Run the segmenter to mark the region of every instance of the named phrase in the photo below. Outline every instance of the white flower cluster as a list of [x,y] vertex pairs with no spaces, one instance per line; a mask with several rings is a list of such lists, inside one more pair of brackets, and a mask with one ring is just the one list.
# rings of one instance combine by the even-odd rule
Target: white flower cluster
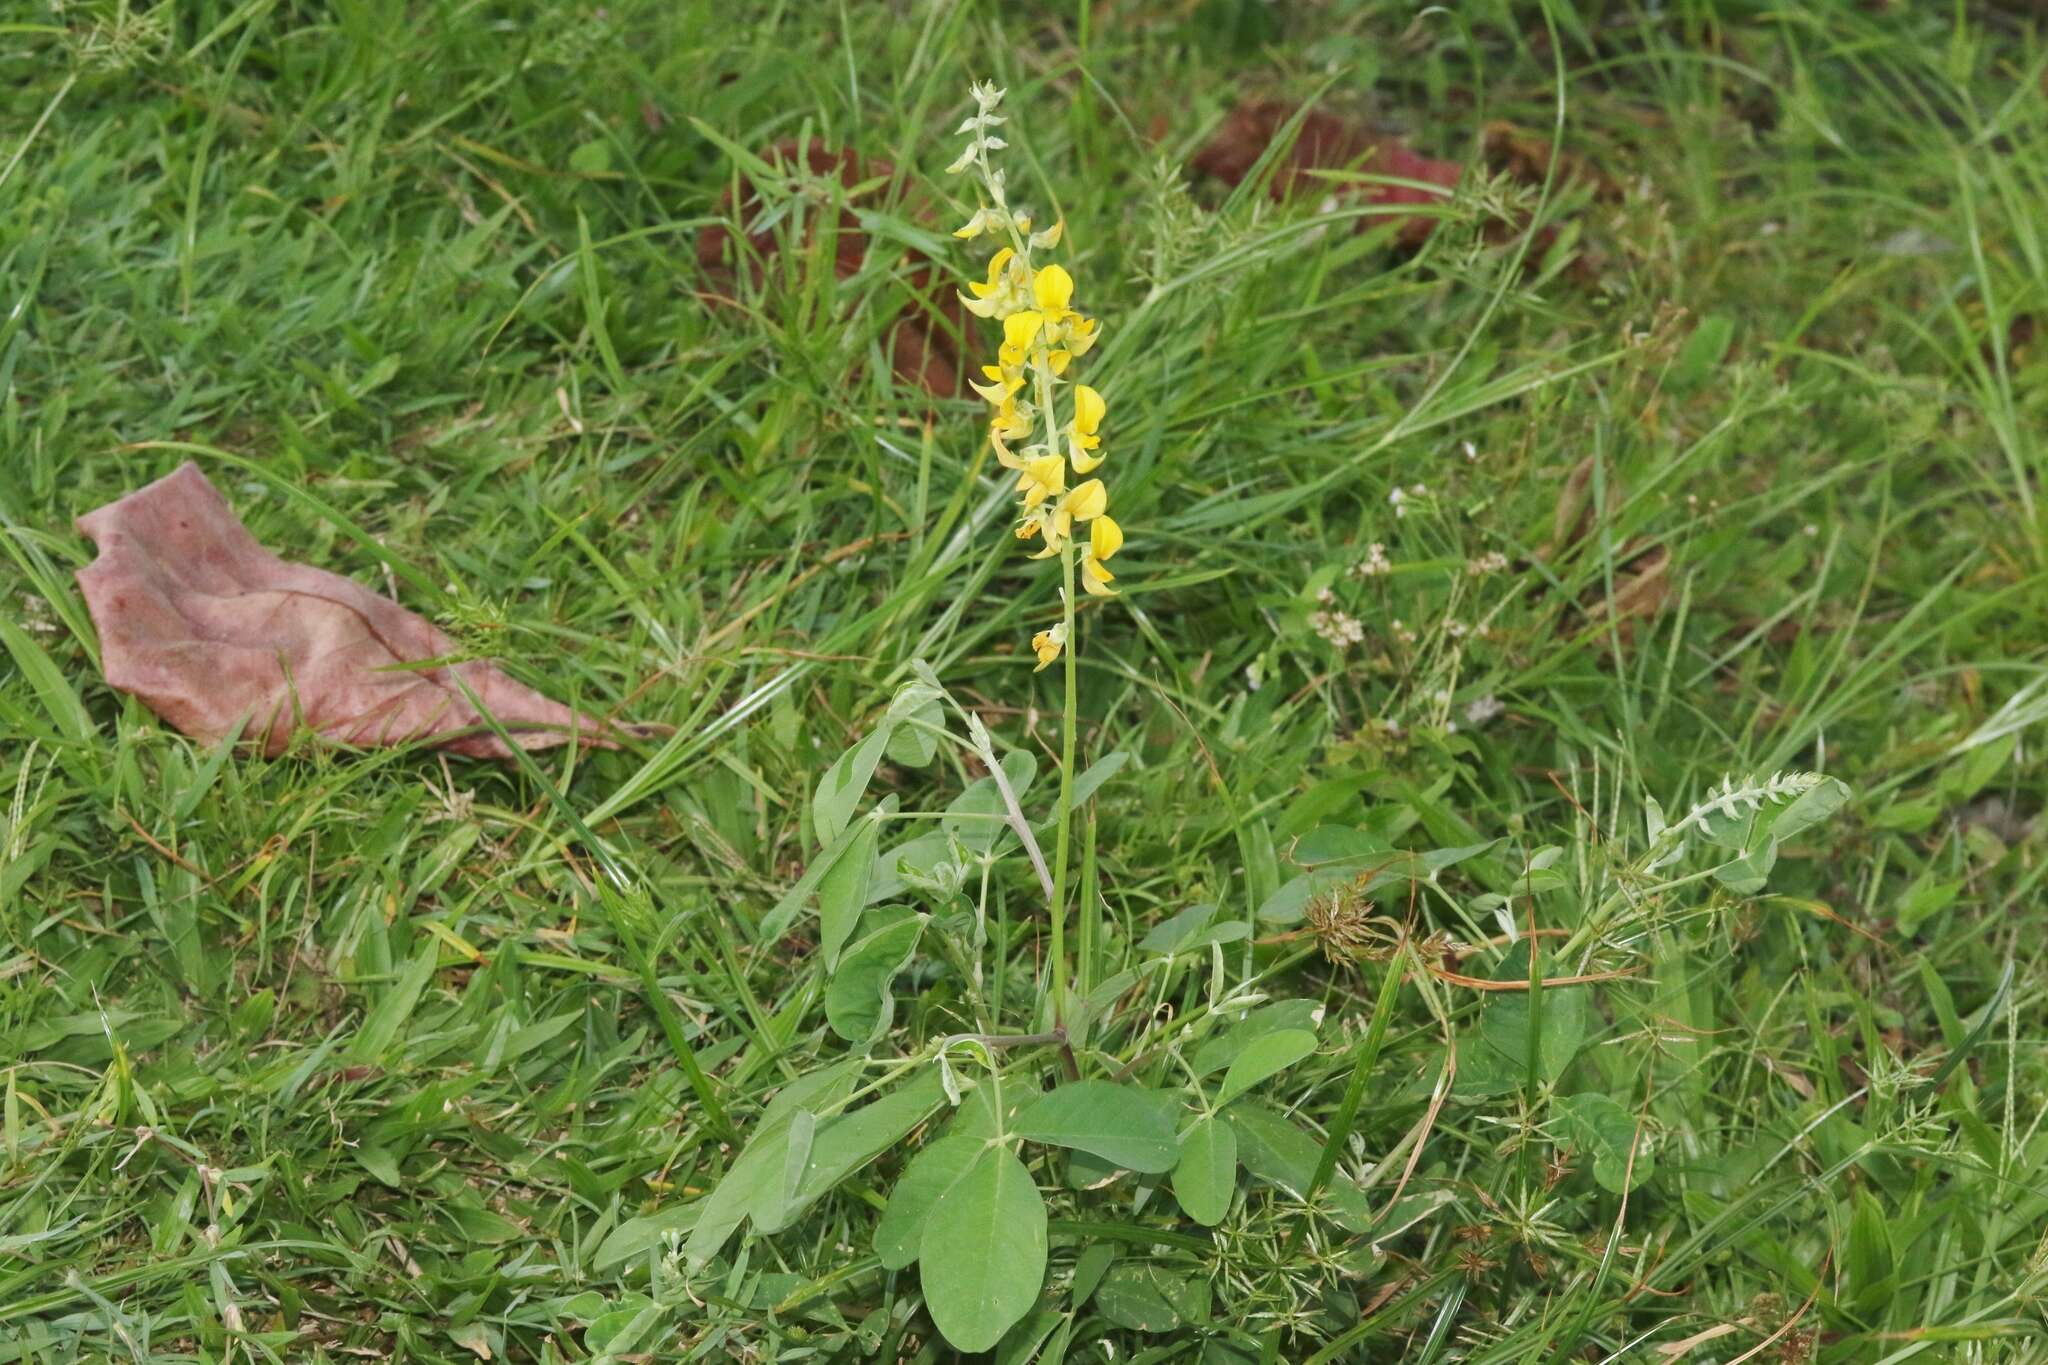
[[1312,629],[1335,649],[1342,651],[1364,640],[1364,628],[1362,622],[1341,610],[1319,610],[1310,614],[1308,620]]
[[1369,545],[1366,558],[1350,567],[1349,572],[1352,576],[1362,578],[1385,575],[1391,571],[1391,565],[1382,542],[1374,542]]
[[1466,569],[1469,576],[1481,576],[1504,571],[1508,566],[1508,560],[1502,552],[1492,551],[1468,561]]

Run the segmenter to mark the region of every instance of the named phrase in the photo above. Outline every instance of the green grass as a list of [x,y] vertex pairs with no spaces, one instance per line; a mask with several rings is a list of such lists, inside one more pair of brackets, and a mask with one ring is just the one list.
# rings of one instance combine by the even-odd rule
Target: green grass
[[[700,1268],[678,1246],[779,1089],[859,1051],[828,1031],[815,915],[760,929],[818,853],[811,792],[923,659],[1008,752],[1037,758],[1026,814],[1049,820],[1061,698],[1023,646],[1054,610],[1048,568],[1019,554],[974,410],[893,385],[881,347],[910,286],[892,247],[835,285],[814,180],[770,192],[785,242],[757,287],[705,278],[693,245],[738,174],[728,149],[814,135],[896,165],[869,231],[977,273],[939,209],[970,77],[1008,85],[1013,181],[1067,218],[1086,302],[1109,329],[1087,367],[1106,394],[1124,597],[1082,616],[1080,766],[1127,755],[1080,814],[1078,968],[1083,988],[1141,968],[1144,981],[1076,1049],[1082,1070],[1169,1086],[1231,991],[1321,1004],[1320,1048],[1260,1092],[1313,1150],[1355,1104],[1333,1175],[1396,1213],[1365,1237],[1248,1174],[1216,1229],[1189,1222],[1152,1177],[1077,1193],[1080,1160],[1026,1148],[1054,1221],[1040,1332],[1077,1360],[1631,1361],[1706,1332],[1686,1360],[2041,1360],[2048,1267],[2042,730],[2048,674],[2048,341],[2048,43],[2021,6],[1660,4],[1410,6],[849,4],[35,3],[0,18],[0,1264],[0,1360],[942,1359],[913,1271],[885,1272],[870,1251],[904,1143],[766,1236],[744,1228]],[[627,749],[519,766],[303,746],[277,761],[189,743],[100,682],[72,518],[192,457],[285,553],[381,585],[561,700],[673,729]],[[1419,254],[1179,170],[1241,92],[1312,96],[1473,164],[1488,120],[1563,139],[1617,191],[1472,180]],[[1495,915],[1571,934],[1598,986],[1518,997],[1316,956],[1283,924],[1167,962],[1139,941],[1191,904],[1243,922],[1300,869],[1302,834],[1359,827],[1418,851],[1500,842],[1382,905],[1464,945],[1463,976],[1528,976]],[[863,1077],[925,1077],[941,1035],[1043,1026],[1044,903],[1015,848],[989,865],[984,951],[958,902],[899,896],[936,916]],[[1647,802],[1676,820],[1725,776],[1823,770],[1855,798],[1787,843],[1763,894],[1737,895],[1699,857],[1643,870]],[[870,794],[942,811],[981,770],[950,747],[932,768],[886,761]],[[1067,1284],[1113,1248],[1125,1300],[1151,1271],[1178,1297],[1170,1328]],[[1624,1199],[1601,1176],[1603,1095],[1651,1173]],[[1652,549],[1669,556],[1661,612],[1604,611]],[[1561,252],[1522,271],[1487,220],[1563,227]],[[1307,623],[1325,584],[1368,632],[1340,656]],[[1005,1087],[1049,1084],[1058,1054],[1005,1051]],[[1431,1107],[1454,1039],[1460,1089]],[[1393,572],[1348,577],[1379,541]],[[1556,543],[1576,495],[1591,529]]]

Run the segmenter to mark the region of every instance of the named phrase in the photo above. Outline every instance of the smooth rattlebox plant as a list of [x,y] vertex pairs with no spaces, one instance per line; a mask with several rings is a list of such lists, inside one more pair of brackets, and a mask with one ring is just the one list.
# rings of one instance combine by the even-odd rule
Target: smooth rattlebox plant
[[[1515,896],[1486,892],[1458,905],[1440,879],[1456,867],[1490,868],[1499,841],[1411,851],[1373,829],[1321,824],[1298,835],[1287,854],[1301,873],[1237,915],[1196,903],[1154,925],[1135,946],[1140,961],[1075,994],[1064,940],[1072,813],[1125,764],[1119,752],[1076,774],[1075,586],[1096,599],[1115,596],[1106,563],[1124,543],[1100,477],[1105,399],[1071,374],[1101,334],[1101,323],[1076,311],[1071,272],[1035,257],[1066,240],[1062,225],[1034,232],[990,156],[1003,148],[1000,89],[976,84],[956,172],[974,171],[981,198],[957,237],[1006,239],[962,300],[1003,332],[978,391],[992,408],[986,440],[1018,492],[1017,535],[1061,562],[1060,618],[1033,637],[1038,670],[1065,661],[1059,783],[1049,822],[1055,848],[1048,862],[1029,808],[1037,765],[1028,748],[1001,754],[987,728],[920,659],[875,727],[829,765],[810,802],[817,857],[760,925],[764,940],[781,936],[816,902],[820,994],[829,1031],[854,1049],[785,1083],[699,1212],[683,1252],[700,1271],[742,1225],[773,1234],[867,1163],[919,1133],[870,1235],[875,1264],[891,1275],[913,1268],[931,1323],[956,1351],[1025,1350],[1073,1329],[1084,1291],[1078,1262],[1068,1309],[1046,1300],[1055,1201],[1097,1227],[1128,1218],[1139,1235],[1172,1208],[1195,1230],[1226,1229],[1238,1204],[1240,1170],[1294,1202],[1288,1250],[1325,1225],[1338,1239],[1389,1235],[1439,1208],[1442,1192],[1410,1188],[1416,1157],[1354,1173],[1343,1161],[1399,995],[1411,983],[1448,1031],[1447,985],[1497,992],[1439,1065],[1417,1145],[1444,1103],[1557,1087],[1589,1040],[1591,987],[1642,930],[1659,875],[1697,846],[1723,851],[1703,875],[1743,895],[1760,890],[1782,840],[1833,813],[1847,797],[1842,784],[1807,773],[1724,781],[1675,823],[1647,801],[1645,847],[1560,947],[1537,954],[1516,939]],[[1315,1135],[1260,1096],[1262,1088],[1322,1052],[1324,1009],[1312,1000],[1271,999],[1265,987],[1319,951],[1334,964],[1383,963],[1373,1018],[1350,1048],[1346,1094],[1326,1134]],[[1647,1178],[1655,1162],[1632,1113],[1605,1095],[1583,1094],[1560,1106],[1567,1140],[1593,1156],[1600,1185],[1623,1192]],[[1042,974],[1022,1001],[1001,991],[1009,942],[989,929],[1002,864],[1021,851],[1048,912]],[[1136,1265],[1106,1273],[1097,1308],[1109,1321],[1143,1332],[1202,1318],[1207,1287]],[[946,978],[972,1027],[888,1056],[899,977]],[[1476,947],[1407,926],[1422,896],[1465,914],[1494,914],[1512,945],[1492,979],[1469,978],[1444,962]],[[983,770],[944,811],[904,811],[893,794],[861,810],[882,762],[926,768],[942,754]],[[1206,1003],[1156,1033],[1144,1022],[1125,1038],[1118,1003],[1206,973]],[[1533,854],[1519,877],[1482,869],[1479,880],[1530,895],[1564,885],[1553,849]],[[1284,950],[1233,981],[1223,954],[1258,926]],[[1369,1241],[1316,1251],[1338,1267],[1377,1258]]]

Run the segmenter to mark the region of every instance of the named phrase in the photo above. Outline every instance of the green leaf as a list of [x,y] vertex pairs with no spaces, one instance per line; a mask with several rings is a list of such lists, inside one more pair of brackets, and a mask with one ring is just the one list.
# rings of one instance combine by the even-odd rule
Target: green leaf
[[1183,1325],[1186,1320],[1176,1301],[1184,1291],[1183,1286],[1146,1265],[1126,1264],[1111,1268],[1097,1291],[1094,1301],[1096,1311],[1112,1324],[1130,1330],[1154,1333],[1171,1331]]
[[928,1310],[946,1341],[961,1352],[988,1350],[1037,1302],[1042,1287],[1048,1256],[1047,1216],[1044,1202],[1023,1163],[1005,1145],[986,1148],[965,1173],[932,1205],[919,1246],[920,1280]]
[[858,823],[853,841],[818,881],[821,954],[828,974],[838,965],[839,954],[852,935],[866,904],[878,850],[881,822],[875,818],[864,818]]
[[671,1235],[680,1236],[695,1227],[702,1204],[701,1200],[672,1206],[652,1214],[631,1219],[615,1228],[599,1245],[592,1259],[592,1269],[600,1273],[608,1271],[664,1243]]
[[1323,1010],[1321,1003],[1312,998],[1295,998],[1278,1002],[1255,1009],[1220,1037],[1209,1039],[1196,1049],[1190,1063],[1197,1076],[1206,1076],[1231,1064],[1250,1044],[1263,1035],[1283,1029],[1314,1029],[1319,1026]]
[[789,1199],[787,1188],[791,1122],[799,1112],[810,1114],[841,1102],[853,1084],[855,1058],[791,1080],[771,1101],[754,1136],[703,1201],[684,1252],[693,1266],[700,1267],[719,1251],[734,1231],[750,1216],[792,1217],[806,1201]]
[[[1595,1180],[1613,1193],[1625,1193],[1647,1181],[1654,1172],[1654,1164],[1646,1142],[1637,1138],[1637,1121],[1623,1106],[1604,1094],[1592,1093],[1564,1097],[1556,1106],[1572,1145],[1593,1157]],[[1632,1146],[1634,1150],[1633,1168],[1629,1163]]]
[[874,1249],[882,1265],[889,1270],[901,1270],[916,1261],[930,1210],[966,1174],[989,1147],[984,1138],[947,1135],[927,1144],[913,1157],[891,1193],[875,1232]]
[[438,947],[430,942],[417,952],[367,1015],[351,1046],[351,1058],[364,1062],[380,1062],[397,1038],[402,1027],[411,1015],[437,966]]
[[353,1149],[353,1154],[358,1163],[382,1184],[392,1188],[401,1188],[403,1182],[397,1161],[389,1150],[381,1146],[365,1142],[356,1145]]
[[1251,934],[1251,926],[1240,919],[1228,919],[1219,925],[1208,923],[1217,913],[1217,908],[1210,905],[1191,905],[1185,911],[1154,926],[1139,945],[1142,951],[1157,954],[1191,954],[1207,948],[1210,943],[1232,943]]
[[1227,1104],[1253,1087],[1313,1053],[1317,1045],[1317,1035],[1305,1029],[1284,1029],[1259,1036],[1241,1051],[1227,1071],[1216,1101],[1219,1106]]
[[921,698],[905,707],[901,722],[894,727],[885,749],[886,755],[891,762],[905,767],[922,768],[931,762],[937,752],[939,735],[944,729],[944,713],[941,699],[927,691]]
[[[1251,1176],[1282,1188],[1299,1199],[1310,1187],[1324,1144],[1305,1133],[1283,1115],[1253,1099],[1242,1099],[1231,1106],[1226,1115],[1239,1137],[1239,1159]],[[1374,1213],[1363,1192],[1351,1181],[1338,1175],[1330,1180],[1318,1197],[1318,1207],[1346,1232],[1365,1233],[1374,1227]]]
[[1315,896],[1354,879],[1358,874],[1354,868],[1324,866],[1303,873],[1284,883],[1260,904],[1254,916],[1261,922],[1272,924],[1293,924],[1303,919],[1308,905]]
[[1777,861],[1778,845],[1774,838],[1768,838],[1758,847],[1747,851],[1740,857],[1713,869],[1713,876],[1734,894],[1748,896],[1757,894],[1765,888],[1769,874]]
[[865,1044],[887,1030],[893,1014],[894,1000],[890,984],[912,959],[924,927],[925,918],[916,915],[878,929],[855,944],[829,978],[824,999],[828,1024],[839,1037],[854,1044]]
[[1189,906],[1151,929],[1139,943],[1141,951],[1157,953],[1174,953],[1202,930],[1216,913],[1217,907],[1213,904],[1202,903]]
[[[1542,1080],[1553,1081],[1560,1076],[1582,1045],[1588,1026],[1589,988],[1584,986],[1554,986],[1541,990],[1539,1060]],[[1496,994],[1481,1014],[1480,1040],[1514,1068],[1517,1079],[1527,1078],[1532,1006],[1528,992],[1505,992]],[[1509,952],[1494,976],[1495,981],[1529,981],[1529,947],[1526,939]]]
[[800,878],[762,918],[756,930],[757,941],[768,942],[778,938],[787,931],[813,893],[863,833],[863,829],[845,829],[811,861]]
[[1858,1187],[1850,1218],[1843,1265],[1849,1285],[1851,1301],[1861,1311],[1873,1311],[1884,1306],[1893,1291],[1896,1254],[1887,1218],[1882,1207],[1867,1189]]
[[792,1219],[845,1178],[896,1145],[939,1107],[945,1096],[937,1070],[927,1067],[915,1078],[861,1108],[821,1121],[811,1147],[810,1159],[785,1219]]
[[1311,830],[1297,841],[1291,852],[1292,861],[1301,866],[1308,867],[1337,863],[1355,863],[1385,858],[1393,852],[1392,845],[1380,835],[1351,827],[1324,825]]
[[97,730],[84,706],[58,666],[32,637],[17,626],[11,618],[16,604],[10,601],[0,616],[0,637],[20,673],[30,684],[55,729],[66,738],[83,746],[91,746],[97,740]]
[[568,156],[568,164],[571,170],[584,175],[601,175],[609,172],[612,168],[611,144],[601,138],[581,143]]
[[1104,1275],[1116,1259],[1117,1249],[1113,1242],[1098,1242],[1087,1247],[1076,1260],[1070,1288],[1072,1308],[1077,1311],[1084,1307],[1098,1287]]
[[1023,1108],[1011,1130],[1028,1140],[1086,1151],[1125,1168],[1144,1173],[1162,1173],[1172,1169],[1178,1159],[1178,1146],[1172,1122],[1153,1092],[1108,1081],[1086,1080],[1063,1085]]
[[1226,1214],[1234,1191],[1237,1160],[1237,1135],[1228,1121],[1213,1115],[1197,1122],[1182,1141],[1180,1156],[1172,1175],[1172,1188],[1181,1207],[1189,1217],[1206,1226],[1216,1226]]
[[1080,774],[1073,782],[1069,800],[1073,809],[1077,809],[1091,797],[1128,762],[1130,755],[1123,751],[1113,751],[1100,758]]
[[865,737],[861,742],[841,755],[821,778],[813,799],[813,821],[817,837],[821,843],[829,845],[848,827],[889,741],[891,729],[885,718],[884,723]]
[[1780,810],[1770,826],[1771,837],[1781,842],[1793,838],[1808,828],[1831,818],[1848,802],[1853,793],[1847,785],[1835,778],[1824,778]]
[[660,1305],[649,1303],[640,1307],[624,1307],[602,1315],[585,1326],[583,1341],[585,1349],[608,1358],[631,1351],[660,1321],[667,1310]]

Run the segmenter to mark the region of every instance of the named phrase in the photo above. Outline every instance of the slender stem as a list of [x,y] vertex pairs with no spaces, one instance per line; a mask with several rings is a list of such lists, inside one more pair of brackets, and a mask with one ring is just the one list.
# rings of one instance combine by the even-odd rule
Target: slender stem
[[1064,702],[1061,739],[1062,751],[1054,864],[1054,894],[1050,909],[1052,986],[1055,1024],[1063,1028],[1066,1020],[1065,919],[1070,856],[1071,798],[1078,720],[1075,621],[1075,558],[1072,536],[1062,541],[1061,556],[1063,585],[1062,602],[1066,646],[1064,650]]

